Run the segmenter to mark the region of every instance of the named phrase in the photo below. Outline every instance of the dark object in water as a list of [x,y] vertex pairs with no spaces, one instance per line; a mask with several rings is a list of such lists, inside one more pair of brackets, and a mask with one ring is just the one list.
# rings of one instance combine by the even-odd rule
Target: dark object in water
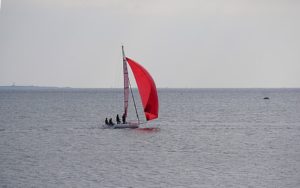
[[269,99],[269,97],[265,97],[262,99]]

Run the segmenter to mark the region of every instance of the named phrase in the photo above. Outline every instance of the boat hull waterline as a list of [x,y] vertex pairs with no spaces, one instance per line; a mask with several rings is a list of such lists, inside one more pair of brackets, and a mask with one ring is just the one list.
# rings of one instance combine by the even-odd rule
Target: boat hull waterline
[[127,124],[122,124],[106,125],[101,126],[105,129],[123,129],[128,128],[132,129],[139,128],[139,124],[137,123],[125,123]]

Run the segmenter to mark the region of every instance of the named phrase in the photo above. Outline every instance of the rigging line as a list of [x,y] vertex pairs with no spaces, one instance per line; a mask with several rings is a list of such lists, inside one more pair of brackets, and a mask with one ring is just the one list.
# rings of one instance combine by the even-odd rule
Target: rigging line
[[128,82],[129,80],[129,83],[130,89],[133,100],[136,113],[138,121],[138,124],[140,124],[140,122],[138,114],[136,105],[134,97],[132,90],[131,84],[129,79]]

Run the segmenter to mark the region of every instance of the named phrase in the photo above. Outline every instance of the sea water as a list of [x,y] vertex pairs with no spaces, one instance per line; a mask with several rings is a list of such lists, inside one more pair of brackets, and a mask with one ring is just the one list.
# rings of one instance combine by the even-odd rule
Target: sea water
[[[116,114],[123,114],[123,89],[47,89],[0,89],[0,187],[273,187],[280,187],[291,188],[300,187],[300,89],[159,89],[160,111],[158,119],[144,125],[139,129],[128,129],[114,130],[101,128],[106,116],[115,119]],[[143,122],[143,116],[139,98],[135,90],[139,114]],[[136,118],[135,111],[131,109],[130,114],[131,120]],[[264,101],[263,97],[270,97]]]

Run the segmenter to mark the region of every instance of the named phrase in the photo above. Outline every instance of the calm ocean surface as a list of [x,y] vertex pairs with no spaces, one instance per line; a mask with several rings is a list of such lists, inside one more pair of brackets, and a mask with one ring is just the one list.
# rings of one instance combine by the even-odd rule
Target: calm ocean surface
[[[0,89],[0,187],[270,187],[295,188],[300,187],[300,89],[159,89],[160,109],[159,119],[145,125],[154,129],[143,128],[134,130],[128,129],[119,130],[101,129],[105,117],[114,117],[117,113],[121,114],[123,108],[122,97],[123,91],[119,89],[52,89],[22,90]],[[271,100],[263,100],[267,95]],[[131,112],[131,119],[136,116]]]

